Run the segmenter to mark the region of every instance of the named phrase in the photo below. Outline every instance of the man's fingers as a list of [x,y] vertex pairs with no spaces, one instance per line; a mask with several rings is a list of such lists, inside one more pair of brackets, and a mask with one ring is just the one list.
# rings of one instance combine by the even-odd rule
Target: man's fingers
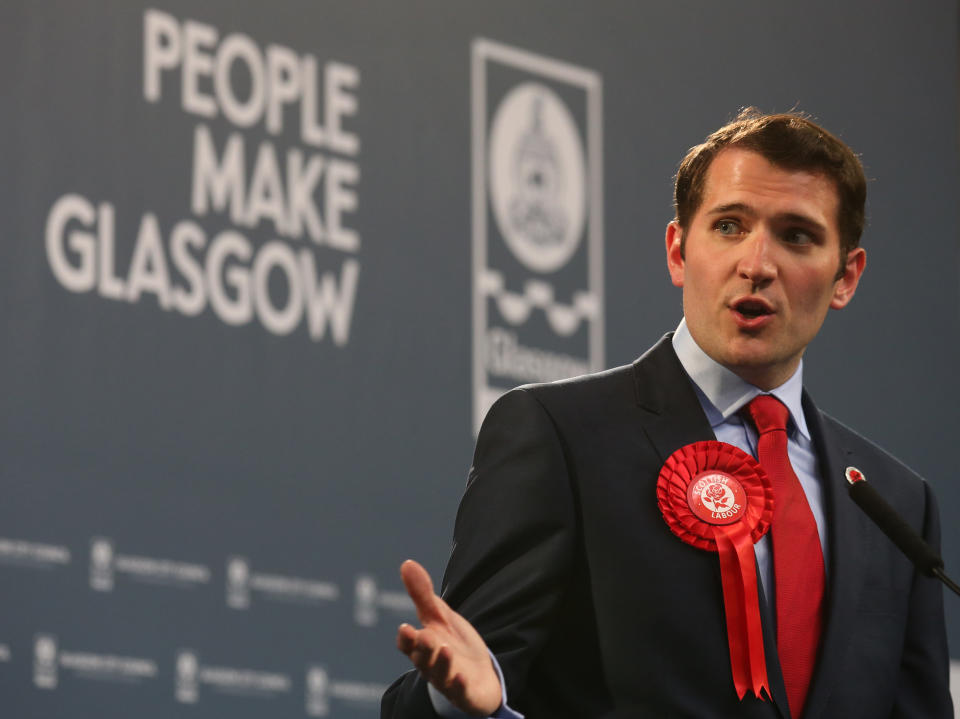
[[456,674],[449,681],[445,694],[450,701],[455,705],[462,706],[466,703],[466,683],[462,674]]
[[423,677],[441,691],[445,692],[451,681],[451,674],[453,663],[453,653],[447,645],[441,644],[439,638],[433,633],[428,630],[421,630],[416,632],[416,637],[413,641],[412,649],[407,654],[416,669],[420,672]]
[[446,694],[451,681],[452,675],[453,656],[448,646],[443,645],[438,648],[424,664],[424,666],[418,668],[425,679],[442,692]]
[[449,675],[452,663],[452,654],[449,646],[443,645],[439,649],[434,660],[431,670],[431,674],[441,686],[441,688],[446,686],[450,679]]
[[441,619],[439,597],[434,593],[432,581],[426,570],[416,561],[408,559],[401,566],[401,577],[408,593],[414,602],[420,621],[425,623],[430,620]]
[[423,630],[418,630],[408,624],[403,624],[398,628],[397,639],[397,646],[400,651],[408,656],[414,665],[421,671],[429,668],[438,643],[430,632]]
[[398,628],[397,639],[397,649],[408,656],[415,646],[417,635],[417,630],[411,625],[404,623]]
[[432,677],[438,653],[441,647],[441,643],[437,636],[428,629],[424,629],[417,632],[416,639],[412,650],[408,656],[416,668],[422,672],[427,673],[428,677]]
[[434,651],[431,641],[431,635],[408,624],[403,624],[398,628],[397,639],[397,648],[406,655],[420,668],[425,665],[425,660],[429,658]]

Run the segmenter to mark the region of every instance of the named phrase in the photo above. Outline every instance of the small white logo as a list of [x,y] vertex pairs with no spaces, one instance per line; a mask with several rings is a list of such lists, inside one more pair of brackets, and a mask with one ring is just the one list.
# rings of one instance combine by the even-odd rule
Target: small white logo
[[94,538],[91,542],[90,565],[90,585],[93,590],[108,592],[114,588],[114,551],[112,542],[108,539],[102,538]]
[[57,658],[58,650],[56,637],[44,634],[36,636],[34,642],[34,682],[37,687],[45,689],[55,689],[58,683]]
[[249,565],[246,559],[242,557],[231,557],[227,564],[227,577],[226,600],[229,607],[236,609],[245,609],[249,607],[250,601],[250,593],[249,586],[250,572]]
[[308,578],[257,571],[253,571],[248,560],[243,557],[235,556],[228,559],[226,571],[226,601],[228,606],[235,609],[248,609],[254,596],[271,600],[311,604],[338,600],[341,593],[340,587],[332,582]]
[[374,626],[378,620],[377,603],[378,595],[376,581],[372,576],[362,575],[357,578],[355,585],[355,593],[354,616],[356,623],[361,626]]
[[330,710],[329,701],[329,678],[325,668],[318,666],[312,666],[308,668],[306,679],[306,712],[308,716],[317,717],[323,717],[328,715]]
[[199,662],[196,654],[191,651],[184,650],[179,652],[176,659],[175,694],[176,701],[183,703],[197,703],[199,695]]

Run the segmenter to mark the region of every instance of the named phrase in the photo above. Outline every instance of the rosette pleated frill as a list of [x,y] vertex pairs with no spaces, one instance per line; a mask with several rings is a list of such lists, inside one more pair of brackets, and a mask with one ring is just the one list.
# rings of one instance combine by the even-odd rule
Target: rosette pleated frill
[[724,606],[734,685],[739,699],[751,690],[758,699],[769,699],[770,692],[766,669],[753,544],[768,531],[772,519],[774,497],[770,479],[754,458],[733,445],[716,441],[701,441],[680,448],[668,457],[661,470],[657,485],[658,505],[670,530],[685,543],[703,550],[717,552],[720,560]]

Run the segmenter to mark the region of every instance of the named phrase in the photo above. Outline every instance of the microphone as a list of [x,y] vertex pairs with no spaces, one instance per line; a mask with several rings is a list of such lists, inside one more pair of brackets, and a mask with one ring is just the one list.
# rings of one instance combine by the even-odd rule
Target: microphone
[[960,597],[960,587],[945,574],[943,560],[925,541],[896,511],[867,481],[863,473],[854,467],[847,467],[845,475],[850,485],[849,491],[851,498],[864,512],[911,561],[924,575],[940,579],[942,583]]

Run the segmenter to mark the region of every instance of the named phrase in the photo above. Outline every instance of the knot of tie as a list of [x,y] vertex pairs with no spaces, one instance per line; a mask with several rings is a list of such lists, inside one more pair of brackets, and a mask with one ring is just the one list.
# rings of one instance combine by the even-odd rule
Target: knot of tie
[[759,395],[745,406],[746,412],[753,421],[759,435],[778,430],[786,431],[789,410],[782,402],[772,395]]

